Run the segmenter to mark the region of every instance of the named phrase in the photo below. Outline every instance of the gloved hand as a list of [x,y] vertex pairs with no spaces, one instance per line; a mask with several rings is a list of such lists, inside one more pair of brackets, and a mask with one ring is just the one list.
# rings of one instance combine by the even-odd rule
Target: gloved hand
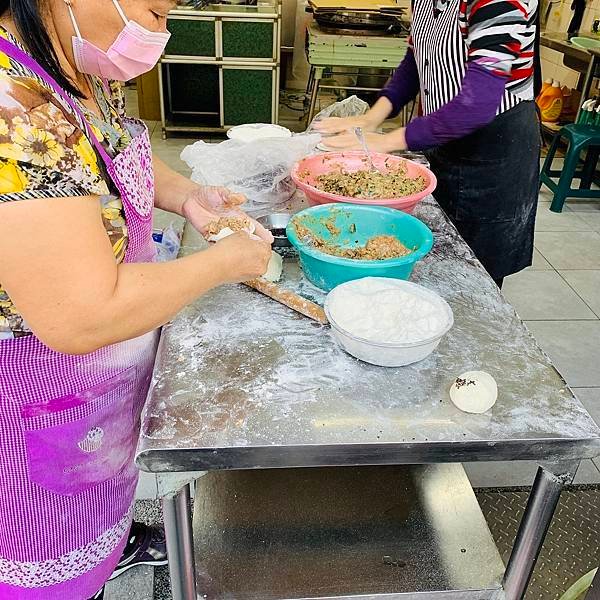
[[375,131],[380,124],[370,119],[368,115],[358,115],[360,116],[344,117],[330,117],[318,122],[314,123],[314,129],[324,135],[333,135],[346,132],[356,127],[360,127],[366,131]]
[[[209,224],[223,217],[248,217],[240,208],[246,201],[246,197],[242,194],[233,193],[225,187],[205,186],[198,186],[187,197],[183,205],[183,216],[203,235],[207,236],[207,228]],[[255,227],[254,233],[267,243],[272,244],[274,238],[271,233],[256,221],[251,219]]]
[[[388,153],[394,151],[406,149],[406,142],[402,134],[403,130],[398,129],[395,133],[396,135],[369,132],[365,133],[365,140],[370,151],[373,152]],[[362,146],[355,133],[349,132],[342,133],[333,137],[324,138],[321,144],[329,150],[361,150]]]

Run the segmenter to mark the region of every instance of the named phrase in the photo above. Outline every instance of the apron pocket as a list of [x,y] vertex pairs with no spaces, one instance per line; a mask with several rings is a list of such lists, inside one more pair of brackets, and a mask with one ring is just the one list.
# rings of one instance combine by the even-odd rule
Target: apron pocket
[[511,172],[515,165],[515,161],[505,159],[496,161],[467,159],[460,159],[459,167],[459,191],[455,207],[455,220],[464,222],[493,223],[509,222],[515,220],[522,202],[521,198],[523,191],[520,187],[520,176],[511,176]]
[[47,490],[62,495],[75,495],[116,476],[131,462],[137,438],[134,428],[132,404],[134,399],[136,379],[136,368],[132,367],[89,389],[43,403],[29,404],[22,407],[21,411],[28,462],[30,480]]

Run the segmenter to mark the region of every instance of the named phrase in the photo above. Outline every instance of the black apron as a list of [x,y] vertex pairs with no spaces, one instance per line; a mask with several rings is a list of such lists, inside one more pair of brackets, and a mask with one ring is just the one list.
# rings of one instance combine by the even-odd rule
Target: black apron
[[534,102],[523,101],[513,108],[497,116],[492,123],[461,139],[453,141],[426,153],[439,182],[434,196],[493,279],[499,280],[530,265],[533,257],[534,229],[539,187],[540,150],[541,146],[539,123]]

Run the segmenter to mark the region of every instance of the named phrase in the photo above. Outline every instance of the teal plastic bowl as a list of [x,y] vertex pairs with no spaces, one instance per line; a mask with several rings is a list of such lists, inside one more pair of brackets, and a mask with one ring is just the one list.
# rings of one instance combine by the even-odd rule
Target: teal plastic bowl
[[[292,218],[286,229],[288,239],[297,250],[303,271],[308,280],[319,288],[328,291],[343,283],[365,277],[384,277],[408,280],[417,261],[421,259],[431,250],[433,243],[433,235],[430,229],[417,218],[401,211],[384,207],[337,203],[312,207],[300,212]],[[380,235],[392,235],[414,251],[404,257],[382,260],[359,260],[336,257],[320,251],[312,246],[309,240],[300,239],[293,224],[298,221],[318,237],[330,243],[344,247],[363,246],[370,238]]]

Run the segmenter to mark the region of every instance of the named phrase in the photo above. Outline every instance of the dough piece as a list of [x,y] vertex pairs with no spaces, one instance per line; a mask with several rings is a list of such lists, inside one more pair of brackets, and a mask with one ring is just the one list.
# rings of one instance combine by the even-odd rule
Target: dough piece
[[[281,256],[273,250],[266,273],[261,277],[264,279],[271,282],[277,282],[281,278],[283,267],[283,260]],[[209,242],[217,242],[235,233],[230,227],[225,227],[216,234],[211,235],[207,238]],[[254,223],[250,223],[250,227],[246,230],[250,237],[257,240],[262,239],[258,236],[254,235],[255,227]]]
[[[226,226],[221,229],[217,233],[211,234],[207,237],[207,241],[212,242],[217,242],[231,235],[236,232],[230,227]],[[242,229],[250,235],[254,234],[255,228],[254,223],[250,222],[248,227]]]
[[[261,277],[264,279],[271,282],[277,282],[281,277],[283,266],[283,260],[281,256],[273,250],[266,273]],[[235,233],[236,232],[229,227],[224,227],[217,233],[211,235],[207,238],[209,242],[217,242]],[[254,235],[255,227],[254,223],[250,222],[248,227],[244,229],[253,239],[260,240],[259,236]]]
[[480,414],[485,412],[492,408],[496,402],[498,394],[497,384],[493,377],[488,373],[483,371],[470,371],[462,374],[455,380],[450,389],[450,397],[452,401],[458,408],[464,412],[476,414]]
[[210,242],[217,242],[234,233],[235,232],[228,227],[226,227],[222,229],[216,234],[212,234],[206,239]]
[[279,254],[272,250],[271,258],[269,262],[267,272],[261,277],[271,282],[276,282],[280,280],[282,274],[283,266],[283,259]]

